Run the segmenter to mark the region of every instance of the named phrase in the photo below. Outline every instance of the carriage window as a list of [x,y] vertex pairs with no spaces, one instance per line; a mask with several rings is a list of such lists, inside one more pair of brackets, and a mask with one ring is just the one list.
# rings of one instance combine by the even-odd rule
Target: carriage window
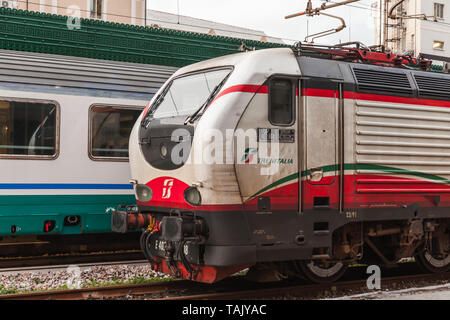
[[0,101],[0,156],[24,156],[50,158],[56,156],[57,126],[57,108],[56,104],[46,103],[15,101]]
[[126,159],[128,158],[128,147],[130,134],[132,129],[142,110],[140,109],[123,108],[103,106],[95,106],[90,109],[90,140],[90,156],[95,159],[109,158]]
[[293,124],[294,120],[294,85],[292,81],[288,79],[271,79],[269,86],[269,121],[274,125],[279,125],[284,126]]

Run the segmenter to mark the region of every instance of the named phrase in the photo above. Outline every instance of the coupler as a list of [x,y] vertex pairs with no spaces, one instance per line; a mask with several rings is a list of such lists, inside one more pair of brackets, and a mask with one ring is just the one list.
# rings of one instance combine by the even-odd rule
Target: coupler
[[124,233],[141,228],[146,228],[151,224],[155,223],[155,219],[153,218],[151,214],[147,214],[139,213],[137,206],[131,205],[118,206],[117,210],[112,211],[111,218],[111,227],[113,232]]

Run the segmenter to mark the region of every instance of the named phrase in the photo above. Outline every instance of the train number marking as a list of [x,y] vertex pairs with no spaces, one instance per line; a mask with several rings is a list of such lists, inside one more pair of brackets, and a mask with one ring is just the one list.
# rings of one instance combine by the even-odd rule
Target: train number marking
[[259,230],[254,230],[253,233],[255,235],[264,235],[266,233],[265,230],[261,229]]
[[358,215],[358,212],[356,211],[347,211],[346,213],[345,211],[346,218],[349,219],[357,219]]
[[160,251],[165,251],[165,246],[166,242],[165,241],[157,240],[155,242],[155,250]]

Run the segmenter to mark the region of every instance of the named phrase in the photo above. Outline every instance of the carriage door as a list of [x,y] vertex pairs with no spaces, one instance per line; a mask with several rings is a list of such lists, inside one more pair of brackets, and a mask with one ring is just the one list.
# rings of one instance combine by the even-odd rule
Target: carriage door
[[339,92],[339,84],[335,82],[325,79],[313,80],[309,79],[302,82],[303,86],[302,94],[303,108],[303,130],[304,134],[303,145],[302,186],[302,210],[318,209],[339,208],[339,172],[340,168],[338,158],[338,114],[340,97]]

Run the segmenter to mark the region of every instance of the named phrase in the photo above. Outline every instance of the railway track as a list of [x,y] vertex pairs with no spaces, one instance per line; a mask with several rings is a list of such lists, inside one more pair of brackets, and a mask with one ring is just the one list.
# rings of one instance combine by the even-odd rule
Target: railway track
[[[275,288],[237,291],[233,292],[224,292],[209,294],[187,295],[163,298],[159,300],[227,300],[252,299],[267,299],[293,297],[314,297],[327,292],[339,293],[344,291],[360,289],[366,287],[366,280],[345,281],[331,284],[298,285]],[[444,280],[450,280],[450,273],[437,275],[436,274],[399,276],[381,279],[381,290],[389,288],[392,283],[411,282],[419,280],[423,281]]]
[[[45,265],[29,267],[22,267],[6,268],[0,269],[0,274],[5,274],[27,272],[37,272],[42,271],[46,272],[53,271],[65,271],[69,267],[74,265],[72,264],[57,264],[55,265]],[[78,263],[75,265],[81,269],[84,269],[92,267],[107,266],[130,265],[144,265],[148,264],[148,260],[118,260],[114,261],[107,261],[101,262],[93,261],[95,262]]]
[[37,256],[15,257],[10,258],[0,257],[0,272],[9,271],[6,269],[19,268],[29,268],[45,266],[64,265],[92,263],[123,262],[128,261],[143,260],[144,256],[140,250],[126,250],[128,251],[92,252],[87,253],[65,254],[42,256]]
[[[330,292],[337,294],[355,290],[365,291],[366,285],[366,279],[360,280],[341,281],[331,284],[312,285],[283,283],[271,284],[253,284],[243,281],[243,277],[234,277],[215,285],[207,285],[181,280],[144,284],[125,285],[109,287],[89,288],[70,290],[19,294],[0,296],[0,300],[75,300],[98,299],[137,299],[160,300],[223,300],[256,299],[273,299],[298,297],[303,298],[314,298]],[[441,274],[414,274],[381,278],[381,290],[389,288],[394,284],[421,282],[428,281],[450,281],[450,272]]]
[[160,293],[176,290],[184,290],[188,287],[189,281],[179,280],[174,281],[160,282],[143,284],[124,285],[103,287],[66,290],[43,292],[38,292],[22,294],[4,295],[0,296],[0,300],[76,300],[99,299],[120,297],[130,295],[142,295]]

